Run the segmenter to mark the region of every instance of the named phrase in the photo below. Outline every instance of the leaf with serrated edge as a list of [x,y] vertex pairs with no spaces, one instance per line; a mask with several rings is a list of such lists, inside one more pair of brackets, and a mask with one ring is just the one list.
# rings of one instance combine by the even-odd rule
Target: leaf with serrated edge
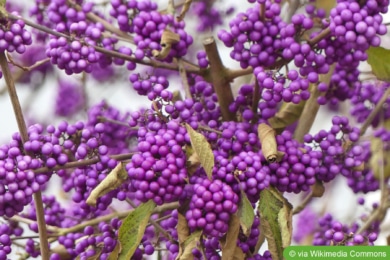
[[254,210],[252,206],[245,193],[246,192],[241,191],[241,198],[238,210],[238,215],[240,222],[241,227],[245,236],[248,236],[250,232],[254,219],[255,215],[254,214]]
[[275,188],[271,187],[260,192],[260,197],[258,210],[260,214],[260,221],[262,229],[267,240],[272,259],[277,260],[283,260],[283,250],[291,244],[292,226],[292,206]]
[[380,80],[386,81],[390,81],[390,50],[386,49],[382,47],[370,47],[367,51],[368,58],[367,61],[371,67],[372,69],[373,74]]
[[201,134],[196,132],[190,125],[186,124],[186,128],[188,133],[190,137],[191,144],[194,150],[197,154],[202,167],[203,167],[207,175],[210,180],[212,179],[212,170],[214,166],[214,155],[212,151],[211,147],[206,138]]
[[87,204],[91,206],[96,206],[97,199],[100,197],[117,188],[128,178],[128,174],[126,170],[123,162],[120,162],[105,178],[105,179],[96,186],[92,191],[88,197],[86,201]]
[[200,241],[200,236],[201,238],[202,231],[199,230],[194,232],[179,246],[182,248],[182,254],[179,254],[176,258],[175,260],[193,260],[194,258],[193,253],[192,255],[192,250],[197,247],[198,242]]
[[231,260],[235,252],[235,250],[237,246],[237,239],[239,234],[240,228],[240,221],[238,217],[234,213],[229,220],[229,225],[228,230],[226,236],[226,238],[220,241],[222,249],[222,260]]
[[118,236],[119,242],[121,243],[122,249],[119,255],[118,260],[127,260],[131,258],[142,239],[143,236],[150,217],[156,205],[151,199],[147,202],[142,204],[135,209],[124,219],[120,228],[119,227]]

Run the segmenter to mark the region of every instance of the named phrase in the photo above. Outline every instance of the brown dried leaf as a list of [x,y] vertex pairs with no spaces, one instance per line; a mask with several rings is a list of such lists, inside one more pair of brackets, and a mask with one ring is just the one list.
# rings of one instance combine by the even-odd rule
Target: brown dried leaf
[[162,47],[161,51],[155,50],[152,51],[152,55],[156,58],[159,59],[163,59],[167,57],[168,56],[171,49],[172,45],[179,42],[180,41],[180,37],[179,34],[175,33],[170,30],[166,28],[163,32],[162,35],[160,43],[161,47]]
[[97,199],[102,196],[113,190],[118,188],[128,177],[128,174],[126,170],[123,162],[121,162],[113,169],[99,185],[94,188],[89,196],[86,201],[87,204],[91,206],[96,206]]
[[226,236],[226,238],[220,241],[222,250],[222,260],[232,260],[236,250],[237,246],[237,240],[240,229],[240,220],[237,215],[233,214],[230,219],[229,222],[229,227]]
[[181,12],[179,15],[179,16],[176,17],[177,21],[181,21],[183,20],[185,15],[188,11],[192,2],[192,0],[186,0],[183,5]]
[[267,161],[271,163],[277,161],[278,157],[277,145],[275,136],[275,132],[273,128],[266,124],[263,123],[258,125],[258,137],[259,137],[262,149],[262,152]]
[[188,223],[185,217],[180,213],[178,213],[178,221],[177,228],[178,238],[179,244],[181,244],[187,239],[190,234],[190,229],[189,231]]

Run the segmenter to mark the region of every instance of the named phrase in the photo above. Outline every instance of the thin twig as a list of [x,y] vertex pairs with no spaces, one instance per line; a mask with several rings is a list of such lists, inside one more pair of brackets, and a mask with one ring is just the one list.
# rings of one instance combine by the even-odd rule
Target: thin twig
[[292,214],[294,215],[299,213],[306,207],[309,202],[310,204],[310,202],[314,196],[313,195],[313,191],[311,190],[308,195],[304,198],[301,204],[294,209]]
[[[16,90],[13,78],[9,68],[5,53],[1,51],[0,56],[0,65],[6,82],[9,95],[13,108],[21,138],[23,144],[29,139],[26,125],[21,107],[18,96]],[[36,210],[36,214],[38,226],[40,242],[40,247],[41,255],[43,260],[49,260],[49,248],[47,240],[47,235],[45,219],[41,191],[37,191],[37,192],[33,194]]]
[[[160,224],[150,218],[149,220],[150,224],[151,224],[165,237],[170,241],[173,243],[177,243],[172,237],[165,229],[160,226]],[[125,200],[134,208],[136,208],[137,207],[135,203],[129,199]]]
[[254,116],[251,122],[254,123],[256,123],[258,120],[258,114],[257,112],[258,108],[258,104],[259,102],[261,97],[260,88],[257,78],[253,77],[255,78],[254,88],[254,92],[252,98],[252,111],[254,115]]
[[[128,61],[149,66],[156,68],[162,68],[170,70],[178,71],[178,67],[177,65],[165,63],[154,60],[139,60],[131,56],[114,51],[106,49],[102,47],[85,43],[85,45],[90,46],[99,52],[107,55],[113,57],[122,59]],[[24,18],[15,15],[10,13],[9,16],[10,19],[20,19],[24,21],[26,25],[32,27],[49,34],[59,37],[63,37],[68,40],[72,40],[77,39],[65,34],[57,32],[49,28],[32,22]],[[202,76],[203,72],[197,68],[186,68],[187,72],[191,73]]]
[[384,93],[374,109],[372,111],[363,124],[360,130],[360,136],[364,135],[366,131],[379,112],[383,109],[383,105],[386,101],[390,94],[390,88],[388,88],[385,93]]
[[[133,209],[125,211],[117,212],[100,217],[86,221],[82,223],[69,228],[65,228],[60,230],[58,234],[65,235],[69,233],[74,233],[84,229],[87,226],[93,226],[97,225],[101,222],[105,222],[109,221],[114,218],[117,218],[122,219],[128,216],[135,209]],[[161,213],[169,210],[173,210],[178,208],[180,203],[176,202],[171,202],[173,203],[169,203],[158,206],[154,209],[152,214]]]
[[[79,167],[82,167],[94,164],[100,162],[100,158],[93,158],[91,159],[69,162],[63,165],[58,165],[54,167],[51,168],[47,167],[42,167],[34,170],[34,173],[43,173],[61,170],[62,169],[67,169]],[[118,161],[122,161],[130,159],[135,153],[136,152],[132,153],[114,155],[111,155],[110,158],[111,158]]]
[[179,60],[178,58],[177,63],[179,67],[179,73],[181,77],[183,86],[184,88],[186,98],[192,98],[192,95],[190,91],[190,87],[188,82],[187,73],[184,66],[183,62],[180,58]]

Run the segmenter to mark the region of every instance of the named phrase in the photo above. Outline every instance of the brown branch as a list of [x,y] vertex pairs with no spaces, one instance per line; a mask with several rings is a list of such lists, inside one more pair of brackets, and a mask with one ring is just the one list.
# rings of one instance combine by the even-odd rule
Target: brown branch
[[260,92],[260,87],[257,78],[253,77],[255,78],[254,91],[252,98],[252,111],[254,115],[253,120],[252,118],[252,123],[254,123],[258,121],[258,116],[257,112],[258,108],[258,104],[261,97]]
[[249,75],[254,72],[252,67],[249,67],[245,69],[236,69],[238,70],[227,69],[227,80],[230,82],[234,80],[235,78],[243,76]]
[[[69,162],[63,165],[58,165],[54,167],[51,168],[47,167],[42,167],[34,170],[34,173],[43,173],[57,171],[63,169],[67,169],[79,167],[82,167],[94,164],[100,162],[100,158],[93,158],[91,159]],[[125,154],[112,155],[109,157],[118,161],[122,161],[130,159],[136,153],[129,153]]]
[[[65,235],[69,233],[73,233],[82,230],[87,226],[93,226],[97,225],[101,222],[105,222],[109,221],[114,218],[117,218],[122,219],[128,216],[135,209],[131,209],[126,211],[116,212],[100,217],[89,220],[82,223],[69,228],[65,228],[59,231],[60,236],[61,235]],[[158,206],[154,209],[152,214],[155,214],[165,212],[165,211],[177,209],[179,207],[179,203],[177,202],[171,202],[173,203],[169,203]]]
[[191,92],[190,91],[190,87],[188,82],[187,73],[184,66],[183,62],[180,58],[179,60],[178,58],[177,63],[179,67],[179,73],[181,77],[185,93],[185,97],[188,98],[192,98]]
[[[29,138],[26,125],[17,93],[16,91],[15,84],[10,71],[6,57],[5,53],[1,51],[0,56],[0,64],[6,83],[9,95],[13,108],[16,119],[22,142],[23,143],[27,142]],[[47,240],[47,236],[45,219],[42,198],[41,191],[37,191],[33,196],[36,208],[36,214],[38,226],[40,242],[40,247],[41,255],[43,260],[49,260],[49,249]]]
[[[101,23],[107,31],[109,31],[117,36],[119,36],[124,39],[124,40],[129,42],[134,43],[133,37],[130,35],[126,33],[115,27],[104,19],[91,12],[86,13],[86,18],[91,21],[97,23]],[[74,2],[70,0],[67,0],[67,3],[78,11],[82,11],[82,7]]]
[[[83,43],[87,46],[90,46],[99,52],[107,55],[113,57],[118,58],[140,64],[150,66],[156,68],[162,68],[170,70],[178,71],[179,69],[177,65],[165,63],[154,60],[139,60],[131,56],[120,53],[116,51],[109,50],[99,46]],[[19,19],[24,20],[25,24],[29,26],[37,29],[46,33],[59,37],[63,37],[68,40],[72,40],[77,39],[68,35],[57,32],[49,28],[32,22],[28,20],[10,13],[9,18],[14,20]],[[202,71],[196,68],[186,68],[187,72],[192,73],[198,75],[202,75]]]
[[233,101],[233,95],[227,75],[227,70],[223,64],[220,56],[218,51],[216,43],[213,37],[209,37],[204,40],[203,43],[210,65],[210,73],[212,84],[217,95],[222,115],[223,121],[236,121],[236,116],[229,111],[229,106]]
[[388,88],[379,101],[366,120],[363,124],[360,131],[360,136],[364,135],[364,134],[368,128],[371,124],[374,119],[377,115],[383,108],[383,106],[390,94],[390,88]]

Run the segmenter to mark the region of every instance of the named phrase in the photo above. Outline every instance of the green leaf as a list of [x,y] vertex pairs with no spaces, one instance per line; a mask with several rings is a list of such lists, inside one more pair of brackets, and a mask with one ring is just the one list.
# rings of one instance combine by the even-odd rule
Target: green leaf
[[193,253],[192,255],[192,250],[197,247],[198,242],[200,241],[200,236],[201,238],[202,231],[198,230],[199,231],[196,231],[186,238],[186,239],[180,246],[181,251],[180,249],[181,254],[178,255],[175,260],[193,260],[194,258]]
[[118,232],[118,238],[120,243],[122,247],[122,250],[119,255],[118,260],[127,260],[131,258],[142,239],[143,236],[150,217],[156,205],[151,199],[149,201],[140,205],[125,218]]
[[292,206],[275,188],[271,187],[260,192],[260,197],[258,211],[259,209],[261,227],[267,240],[269,248],[268,248],[274,260],[283,260],[283,250],[291,244],[292,226]]
[[381,174],[383,174],[384,178],[386,178],[390,177],[390,164],[387,158],[390,158],[390,151],[385,151],[383,148],[383,141],[381,138],[373,137],[371,139],[371,144],[370,149],[372,154],[369,161],[370,168],[372,169],[374,177],[378,180],[382,179],[381,178]]
[[248,236],[250,232],[254,219],[255,216],[253,207],[252,206],[245,193],[246,192],[241,191],[241,198],[238,210],[238,215],[240,222],[241,227],[243,231],[244,235]]
[[207,175],[210,180],[212,179],[212,170],[214,166],[214,155],[212,151],[211,147],[206,138],[201,134],[195,131],[190,125],[186,124],[186,128],[188,133],[190,137],[191,144],[194,150],[198,156],[201,166],[203,167]]
[[368,59],[367,61],[371,66],[373,74],[380,80],[386,81],[390,81],[390,50],[386,49],[382,47],[370,47],[367,51]]

